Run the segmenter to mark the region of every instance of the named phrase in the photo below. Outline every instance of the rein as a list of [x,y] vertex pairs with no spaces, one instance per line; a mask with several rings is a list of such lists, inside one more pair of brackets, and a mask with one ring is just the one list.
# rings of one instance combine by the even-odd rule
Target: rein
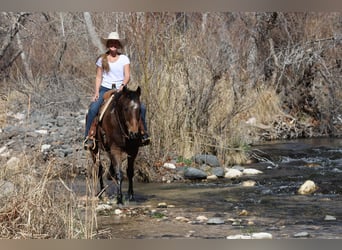
[[123,137],[127,138],[128,140],[129,138],[129,137],[126,132],[125,132],[123,127],[120,121],[117,109],[114,107],[114,109],[115,117],[119,125],[121,131],[123,135]]

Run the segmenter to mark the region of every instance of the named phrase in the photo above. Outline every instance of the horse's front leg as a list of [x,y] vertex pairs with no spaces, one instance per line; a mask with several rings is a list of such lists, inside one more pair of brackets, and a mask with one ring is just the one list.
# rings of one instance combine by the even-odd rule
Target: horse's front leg
[[128,157],[128,158],[127,175],[129,184],[128,187],[128,196],[130,201],[135,201],[133,187],[133,183],[134,169],[133,162],[131,157]]
[[130,201],[135,201],[133,186],[134,168],[134,162],[137,155],[138,150],[132,152],[131,153],[130,151],[127,157],[128,164],[127,169],[127,175],[129,184],[128,187],[128,196]]

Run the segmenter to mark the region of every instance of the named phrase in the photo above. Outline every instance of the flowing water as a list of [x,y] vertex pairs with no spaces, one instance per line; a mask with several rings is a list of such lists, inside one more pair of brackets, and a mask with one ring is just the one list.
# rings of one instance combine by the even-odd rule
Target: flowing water
[[[137,202],[128,202],[121,208],[122,214],[118,215],[113,212],[102,214],[98,219],[99,229],[107,231],[111,238],[131,239],[136,238],[148,239],[153,238],[182,238],[223,239],[228,236],[240,234],[249,235],[253,233],[264,232],[271,234],[274,239],[289,238],[307,238],[342,239],[342,183],[342,139],[321,138],[323,139],[296,140],[267,143],[252,147],[254,151],[262,161],[243,167],[261,170],[262,174],[242,177],[234,180],[226,179],[221,179],[214,181],[162,183],[135,183]],[[298,188],[307,180],[313,180],[319,189],[314,193],[309,195],[301,195],[297,194]],[[255,185],[250,187],[242,186],[243,181],[255,181]],[[128,188],[124,185],[125,193]]]

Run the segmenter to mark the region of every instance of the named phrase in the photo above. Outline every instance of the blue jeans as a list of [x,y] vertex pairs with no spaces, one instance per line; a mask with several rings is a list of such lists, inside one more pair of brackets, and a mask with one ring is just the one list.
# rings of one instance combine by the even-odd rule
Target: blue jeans
[[86,137],[87,137],[92,123],[94,119],[97,115],[99,111],[100,107],[103,102],[103,97],[104,93],[111,89],[109,89],[102,86],[101,85],[99,92],[99,96],[98,100],[91,103],[89,107],[88,113],[86,121],[85,136]]
[[[104,93],[111,89],[109,89],[102,86],[101,85],[99,92],[99,97],[97,101],[91,103],[89,107],[88,114],[86,121],[85,135],[85,139],[87,137],[92,123],[99,111],[100,107],[103,102],[103,97]],[[144,128],[146,132],[147,132],[146,115],[146,107],[142,102],[141,104],[141,116]]]

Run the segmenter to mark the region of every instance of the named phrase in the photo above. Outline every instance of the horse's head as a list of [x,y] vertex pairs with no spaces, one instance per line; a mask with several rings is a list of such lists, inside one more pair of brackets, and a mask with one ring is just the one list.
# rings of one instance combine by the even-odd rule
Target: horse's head
[[129,89],[125,86],[122,91],[117,104],[121,111],[120,113],[121,117],[121,121],[126,125],[127,132],[130,139],[137,139],[139,136],[139,132],[140,112],[140,98],[141,90],[139,86],[135,91]]

